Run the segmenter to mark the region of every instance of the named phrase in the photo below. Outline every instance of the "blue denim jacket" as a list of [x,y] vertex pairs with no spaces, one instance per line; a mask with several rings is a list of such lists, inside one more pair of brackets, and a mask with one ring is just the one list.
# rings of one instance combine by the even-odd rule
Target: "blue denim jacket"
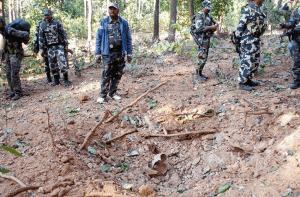
[[[107,55],[110,57],[109,49],[108,32],[108,27],[109,17],[107,17],[100,22],[97,33],[96,42],[96,46],[95,55],[99,55],[100,53],[103,57],[103,55]],[[125,54],[132,54],[132,45],[131,41],[132,41],[129,28],[128,22],[120,17],[119,17],[121,33],[122,41],[122,56],[125,56]]]

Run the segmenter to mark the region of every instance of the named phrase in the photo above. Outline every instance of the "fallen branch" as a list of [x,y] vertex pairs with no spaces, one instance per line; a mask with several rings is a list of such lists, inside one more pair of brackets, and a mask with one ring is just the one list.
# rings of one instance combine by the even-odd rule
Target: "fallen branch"
[[130,107],[131,107],[135,104],[141,99],[149,93],[157,89],[163,85],[164,85],[168,82],[163,82],[165,83],[162,83],[158,85],[154,88],[149,90],[137,98],[136,100],[120,109],[117,114],[116,114],[104,122],[104,123],[108,123],[115,119],[117,117],[125,110]]
[[3,197],[13,197],[25,191],[31,190],[35,190],[40,188],[40,186],[26,186],[28,187],[24,187],[17,189],[17,190],[6,195]]
[[54,139],[52,133],[50,129],[50,121],[49,108],[48,107],[45,109],[48,117],[48,122],[47,120],[48,126],[48,132],[51,138],[52,143],[53,147],[58,149],[58,148],[55,144]]
[[131,130],[127,132],[126,132],[119,136],[113,138],[105,142],[108,143],[109,143],[118,139],[121,138],[126,135],[131,134],[138,131],[136,128]]
[[22,187],[26,187],[26,185],[18,179],[15,177],[7,175],[5,175],[1,173],[0,172],[0,177],[3,178],[14,180],[16,182]]
[[90,137],[91,136],[92,136],[95,131],[96,131],[97,127],[103,123],[108,116],[109,112],[109,110],[105,110],[104,115],[98,124],[87,134],[83,143],[80,147],[79,149],[82,150],[84,148]]
[[245,112],[246,114],[247,115],[258,115],[267,114],[272,115],[273,113],[268,111],[256,112],[249,111]]
[[200,131],[185,133],[169,134],[168,135],[160,134],[151,134],[144,136],[145,138],[152,137],[174,137],[181,136],[190,135],[205,134],[211,134],[217,132],[214,130],[210,130],[212,131]]

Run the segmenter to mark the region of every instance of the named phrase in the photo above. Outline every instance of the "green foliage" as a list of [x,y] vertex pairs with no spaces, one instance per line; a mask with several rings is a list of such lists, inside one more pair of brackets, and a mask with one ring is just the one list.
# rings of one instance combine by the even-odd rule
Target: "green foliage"
[[25,66],[25,68],[21,70],[21,74],[25,75],[40,74],[44,72],[44,70],[41,66],[43,65],[43,60],[41,58],[37,59],[34,57],[26,57],[28,58],[24,58],[23,62]]
[[0,173],[5,174],[9,173],[11,171],[9,170],[8,170],[0,166]]
[[13,154],[18,157],[23,157],[23,155],[14,149],[10,147],[2,145],[0,145],[0,149],[1,148],[11,153],[12,154]]
[[120,166],[122,171],[124,172],[128,171],[128,169],[129,165],[127,163],[123,162],[124,163],[120,163],[119,166]]

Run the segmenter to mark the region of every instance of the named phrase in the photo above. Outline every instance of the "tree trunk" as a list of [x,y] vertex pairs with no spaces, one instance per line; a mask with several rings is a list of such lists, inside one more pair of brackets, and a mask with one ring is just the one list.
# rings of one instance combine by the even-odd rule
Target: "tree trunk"
[[4,18],[5,14],[5,9],[4,4],[5,4],[4,0],[0,0],[0,16],[2,16],[5,22],[5,16]]
[[9,9],[9,13],[8,11],[9,15],[9,23],[13,22],[12,21],[12,3],[11,5],[12,1],[13,0],[9,0],[8,3]]
[[170,11],[170,23],[169,28],[168,41],[170,42],[174,42],[175,40],[175,36],[176,30],[171,26],[174,24],[176,24],[177,14],[177,0],[171,0]]
[[190,24],[192,24],[192,18],[194,15],[194,11],[193,0],[189,0],[188,2],[189,4],[189,10]]
[[92,15],[93,17],[92,11],[93,13],[92,4],[92,0],[88,0],[88,12],[89,10],[88,17],[88,44],[89,48],[88,50],[89,54],[91,53],[91,49],[92,33]]
[[84,15],[86,19],[87,17],[87,0],[83,0],[84,2]]
[[153,37],[153,41],[158,40],[159,40],[159,0],[155,0],[154,3],[154,26]]

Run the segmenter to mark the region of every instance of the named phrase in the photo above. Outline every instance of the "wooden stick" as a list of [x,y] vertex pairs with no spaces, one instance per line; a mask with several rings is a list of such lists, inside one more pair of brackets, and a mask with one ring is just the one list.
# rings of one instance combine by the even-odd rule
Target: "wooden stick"
[[49,107],[45,108],[48,118],[48,122],[47,120],[48,126],[48,132],[51,138],[52,143],[53,147],[58,149],[58,148],[55,144],[54,139],[52,133],[50,129],[50,121],[49,108],[47,108]]
[[22,187],[27,187],[25,184],[15,177],[7,175],[0,173],[0,177],[3,178],[14,180],[16,182]]
[[121,138],[126,135],[131,134],[138,131],[135,127],[134,129],[131,130],[122,134],[122,135],[115,137],[105,142],[108,143],[109,143],[118,139]]
[[200,131],[185,133],[169,134],[170,135],[158,134],[150,134],[145,136],[143,136],[147,138],[148,137],[174,137],[179,136],[190,135],[205,134],[211,134],[217,132],[213,130],[210,131]]
[[130,107],[131,107],[135,104],[141,99],[149,93],[157,89],[163,85],[164,85],[168,82],[163,82],[165,83],[162,83],[158,85],[154,88],[149,90],[137,98],[136,100],[120,109],[117,114],[116,114],[104,122],[104,123],[108,123],[115,119],[117,117],[125,110]]
[[17,189],[17,190],[6,195],[3,197],[13,197],[25,191],[31,190],[35,190],[40,188],[40,186],[26,186],[28,187],[24,187]]
[[100,122],[87,134],[83,143],[80,147],[79,149],[82,150],[85,146],[89,139],[93,134],[96,130],[98,126],[102,124],[108,116],[109,112],[108,110],[105,110],[104,115]]

